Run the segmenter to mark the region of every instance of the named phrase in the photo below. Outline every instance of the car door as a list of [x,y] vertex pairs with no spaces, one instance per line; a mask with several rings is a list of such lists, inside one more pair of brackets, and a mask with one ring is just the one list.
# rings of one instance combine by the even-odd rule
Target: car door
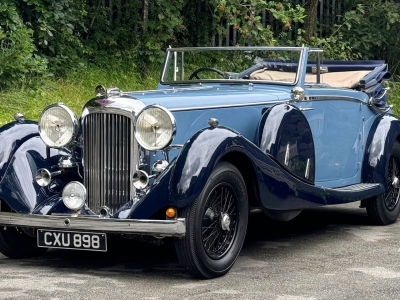
[[305,101],[294,103],[303,113],[310,125],[314,140],[315,154],[315,184],[330,187],[338,187],[358,183],[360,180],[361,159],[363,154],[363,141],[364,139],[362,130],[363,122],[361,104],[357,99],[349,97],[331,96],[310,96],[305,98]]

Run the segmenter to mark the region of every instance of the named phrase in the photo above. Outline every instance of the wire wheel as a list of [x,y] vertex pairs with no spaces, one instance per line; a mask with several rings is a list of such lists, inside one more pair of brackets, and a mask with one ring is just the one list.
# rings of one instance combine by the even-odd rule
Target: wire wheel
[[388,181],[388,190],[385,192],[384,197],[384,203],[388,211],[393,211],[397,205],[399,200],[400,183],[399,178],[399,163],[396,158],[397,157],[391,156],[389,160],[388,169],[388,175],[387,179]]
[[226,183],[221,183],[213,189],[206,201],[203,220],[202,233],[203,246],[208,256],[213,259],[219,259],[224,256],[231,246],[236,234],[237,220],[237,204],[238,198],[231,186]]
[[400,192],[400,143],[396,141],[395,142],[386,163],[386,176],[387,188],[386,192],[378,196],[367,199],[366,204],[367,212],[373,223],[380,225],[387,225],[395,222],[399,216],[400,212],[399,196]]
[[189,273],[198,278],[213,278],[221,276],[225,274],[231,269],[239,254],[243,244],[247,228],[248,218],[248,197],[245,183],[241,174],[237,168],[228,162],[220,162],[215,166],[196,201],[179,210],[179,215],[185,218],[186,222],[186,234],[184,238],[175,239],[175,243],[177,254],[181,264]]

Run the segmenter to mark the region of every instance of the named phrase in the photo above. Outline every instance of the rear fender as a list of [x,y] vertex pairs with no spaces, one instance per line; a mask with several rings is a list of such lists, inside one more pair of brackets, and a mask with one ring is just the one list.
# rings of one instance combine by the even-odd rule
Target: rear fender
[[381,183],[387,190],[386,171],[386,163],[389,159],[394,142],[397,140],[400,134],[400,123],[398,118],[392,115],[383,115],[376,119],[372,126],[366,143],[366,151],[364,157],[362,169],[362,182],[369,183]]
[[314,184],[315,174],[315,153],[313,137],[311,128],[307,120],[302,111],[295,107],[289,104],[278,104],[266,110],[261,119],[258,132],[258,138],[261,151],[271,155],[279,162],[282,167],[286,169],[294,175],[311,184]]

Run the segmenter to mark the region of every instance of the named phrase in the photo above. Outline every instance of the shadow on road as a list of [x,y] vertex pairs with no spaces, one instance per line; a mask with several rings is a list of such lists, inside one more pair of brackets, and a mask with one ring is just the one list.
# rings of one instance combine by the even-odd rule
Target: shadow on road
[[[179,266],[172,239],[162,239],[163,245],[157,245],[119,238],[113,239],[109,238],[109,251],[105,253],[80,251],[70,251],[51,249],[43,256],[27,260],[18,260],[19,264],[67,271],[71,269],[91,271],[106,270],[119,273],[144,273],[154,275],[166,272],[186,276],[184,270]],[[353,205],[351,208],[341,206],[303,211],[297,218],[289,222],[277,222],[269,220],[261,211],[251,212],[246,240],[242,252],[251,256],[263,242],[281,242],[289,239],[295,245],[297,240],[308,243],[315,243],[315,239],[306,239],[310,236],[322,239],[328,230],[340,236],[346,234],[340,227],[358,227],[366,225],[370,225],[365,210],[360,209]],[[0,260],[0,265],[12,265],[15,261],[5,258]],[[284,251],[296,251],[292,248],[288,248]]]

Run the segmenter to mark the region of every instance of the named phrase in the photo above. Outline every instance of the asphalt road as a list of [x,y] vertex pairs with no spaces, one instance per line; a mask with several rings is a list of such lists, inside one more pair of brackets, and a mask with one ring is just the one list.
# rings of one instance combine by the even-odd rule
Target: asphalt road
[[129,241],[118,243],[107,253],[53,250],[38,258],[21,260],[10,260],[0,254],[0,299],[278,299],[298,300],[315,299],[400,299],[400,221],[390,226],[371,226],[364,209],[359,209],[357,204],[346,205],[305,211],[297,218],[291,222],[281,223],[269,221],[262,213],[252,213],[246,240],[240,256],[232,269],[226,276],[211,280],[195,280],[185,273],[180,267],[172,245],[168,244],[160,246],[150,245]]

